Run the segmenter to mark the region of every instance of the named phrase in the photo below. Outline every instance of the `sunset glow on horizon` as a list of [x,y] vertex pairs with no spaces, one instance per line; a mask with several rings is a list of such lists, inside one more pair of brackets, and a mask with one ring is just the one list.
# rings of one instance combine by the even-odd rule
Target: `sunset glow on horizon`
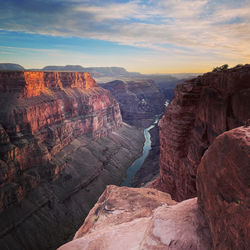
[[10,0],[1,2],[0,17],[0,62],[17,63],[27,68],[41,68],[48,65],[81,65],[85,67],[105,67],[112,66],[123,67],[130,71],[134,71],[147,74],[158,73],[202,73],[208,71],[219,65],[226,64],[233,66],[250,62],[250,1],[223,0],[219,1],[211,0],[136,0],[132,1],[120,0],[95,1],[85,0],[36,0],[32,1],[26,0]]

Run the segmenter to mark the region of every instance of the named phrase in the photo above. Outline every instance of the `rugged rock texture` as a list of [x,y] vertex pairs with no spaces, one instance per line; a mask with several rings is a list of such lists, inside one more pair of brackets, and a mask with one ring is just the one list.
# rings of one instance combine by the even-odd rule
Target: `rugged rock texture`
[[160,159],[160,177],[154,182],[152,186],[166,192],[170,193],[174,199],[179,201],[188,198],[196,196],[196,170],[201,158],[205,151],[218,135],[226,131],[242,125],[250,116],[250,65],[241,66],[219,72],[211,72],[197,78],[190,80],[178,85],[175,90],[175,96],[171,103],[166,109],[165,114],[159,123],[160,131],[161,148]]
[[216,139],[203,156],[197,172],[197,184],[199,203],[204,212],[209,225],[213,242],[213,249],[219,250],[250,249],[250,189],[249,185],[250,181],[250,127],[240,127],[224,133],[216,138]]
[[102,87],[109,90],[119,103],[123,119],[127,123],[134,126],[141,127],[145,128],[152,124],[155,119],[155,115],[158,115],[164,112],[165,97],[158,88],[156,88],[151,80],[139,81],[130,81],[126,82],[117,80],[106,84],[102,84]]
[[[64,242],[77,228],[99,196],[108,184],[120,184],[126,169],[140,152],[143,141],[142,133],[127,125],[122,123],[118,102],[111,96],[110,92],[99,87],[88,73],[28,72],[0,72],[0,222],[0,241],[1,249],[41,249],[54,248]],[[73,215],[68,215],[70,211],[74,211]]]
[[76,233],[74,240],[59,248],[60,250],[73,249],[101,249],[106,250],[149,249],[204,249],[202,250],[210,249],[211,243],[208,227],[204,219],[203,215],[198,208],[196,198],[188,200],[178,204],[171,199],[170,195],[153,189],[145,188],[141,188],[137,189],[124,187],[108,186],[105,191],[99,199],[98,202],[90,212],[83,225]]

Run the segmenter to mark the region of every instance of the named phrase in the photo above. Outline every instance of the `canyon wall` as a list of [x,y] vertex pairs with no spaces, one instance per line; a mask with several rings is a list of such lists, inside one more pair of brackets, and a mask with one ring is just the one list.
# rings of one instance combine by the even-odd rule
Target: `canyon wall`
[[122,81],[119,80],[103,84],[102,83],[102,87],[109,90],[119,103],[123,119],[127,123],[134,126],[141,127],[145,128],[152,124],[155,119],[155,115],[158,115],[164,112],[165,97],[157,87],[155,87],[153,81],[149,80],[133,81]]
[[[76,229],[105,188],[107,184],[120,184],[128,166],[140,153],[144,138],[141,132],[122,122],[119,106],[117,102],[107,90],[100,88],[88,73],[64,72],[33,72],[0,72],[0,214],[0,241],[1,249],[53,249],[64,242]],[[69,211],[74,211],[73,215]]]
[[171,103],[166,109],[164,116],[159,122],[160,132],[160,177],[151,186],[161,190],[170,193],[175,200],[179,201],[196,196],[196,175],[197,167],[205,151],[212,143],[217,136],[226,131],[242,125],[250,116],[250,65],[245,65],[222,71],[216,71],[208,73],[178,85],[175,90],[175,96]]

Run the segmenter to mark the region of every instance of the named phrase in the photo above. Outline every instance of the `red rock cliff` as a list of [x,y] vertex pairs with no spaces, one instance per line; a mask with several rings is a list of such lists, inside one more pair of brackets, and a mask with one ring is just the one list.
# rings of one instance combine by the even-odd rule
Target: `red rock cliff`
[[[65,166],[53,164],[52,159],[54,155],[80,135],[89,135],[95,138],[106,135],[113,130],[121,126],[122,121],[118,104],[108,91],[98,87],[94,80],[88,73],[54,72],[2,72],[0,75],[0,104],[1,108],[0,113],[0,185],[0,212],[13,204],[22,200],[28,192],[37,186],[43,175],[50,175],[50,178],[55,178]],[[37,170],[30,173],[29,169],[35,169]]]
[[216,138],[214,142],[205,153],[198,168],[197,177],[198,202],[204,213],[209,225],[213,242],[213,249],[219,250],[250,249],[250,189],[249,185],[250,181],[250,127],[240,127],[224,133]]
[[119,106],[117,102],[108,91],[98,86],[88,73],[54,72],[0,72],[0,222],[0,243],[1,249],[55,249],[67,240],[81,223],[102,192],[108,184],[120,184],[124,176],[126,169],[136,157],[140,154],[144,139],[142,132],[122,122]]
[[160,130],[161,149],[160,156],[160,176],[153,184],[153,186],[172,195],[174,199],[179,201],[196,196],[196,170],[201,158],[205,151],[212,143],[217,136],[226,131],[242,125],[250,116],[250,65],[237,67],[219,72],[214,72],[208,73],[178,85],[175,90],[175,96],[171,104],[167,107],[164,115],[159,124]]
[[15,93],[19,93],[21,97],[27,97],[38,96],[44,92],[49,89],[53,90],[57,90],[67,88],[78,88],[87,89],[98,86],[94,80],[89,73],[85,72],[41,72],[29,71],[23,72],[19,72],[0,72],[0,90],[3,94],[3,92]]

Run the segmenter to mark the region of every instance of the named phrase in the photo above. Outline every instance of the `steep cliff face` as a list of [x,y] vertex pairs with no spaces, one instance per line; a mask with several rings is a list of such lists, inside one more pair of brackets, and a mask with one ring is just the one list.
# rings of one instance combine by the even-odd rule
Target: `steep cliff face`
[[250,208],[250,189],[249,185],[250,181],[250,127],[240,127],[224,133],[216,138],[214,142],[205,153],[198,168],[197,177],[197,184],[199,204],[203,211],[209,224],[210,229],[213,242],[213,249],[219,250],[230,249],[250,249],[250,226],[249,222]]
[[226,131],[242,125],[250,116],[250,66],[247,65],[219,72],[211,72],[197,78],[190,80],[178,85],[175,90],[175,96],[171,103],[166,109],[165,113],[159,124],[160,130],[161,149],[160,156],[160,177],[151,186],[170,193],[174,199],[179,201],[196,195],[196,170],[201,158],[205,151],[218,135]]
[[[74,230],[87,213],[107,184],[120,184],[126,168],[139,152],[144,139],[141,133],[133,128],[122,123],[121,116],[118,103],[108,91],[99,87],[88,73],[52,72],[0,72],[0,220],[0,240],[2,249],[43,249],[61,244]],[[24,238],[22,231],[32,232],[32,237]],[[72,208],[78,211],[67,219],[67,215]],[[57,232],[51,239],[47,233],[52,230]],[[72,224],[65,233],[64,225],[71,222]],[[78,199],[84,200],[85,204],[78,205]],[[37,236],[46,232],[44,236]],[[131,141],[132,136],[135,140]]]
[[143,127],[145,128],[152,124],[155,118],[155,115],[158,115],[164,112],[165,97],[158,88],[156,88],[151,80],[131,81],[122,81],[118,80],[108,83],[102,84],[102,87],[109,90],[119,103],[123,119],[127,123],[139,127]]
[[203,215],[198,208],[196,198],[185,201],[177,204],[172,200],[170,195],[150,188],[130,188],[124,187],[108,186],[105,191],[99,199],[98,202],[90,212],[84,223],[75,235],[74,240],[59,248],[60,250],[77,249],[87,249],[85,250],[96,249],[114,250],[143,249],[147,250],[158,249],[173,249],[177,250],[186,249],[198,249],[209,250],[211,247],[211,241],[209,231]]

